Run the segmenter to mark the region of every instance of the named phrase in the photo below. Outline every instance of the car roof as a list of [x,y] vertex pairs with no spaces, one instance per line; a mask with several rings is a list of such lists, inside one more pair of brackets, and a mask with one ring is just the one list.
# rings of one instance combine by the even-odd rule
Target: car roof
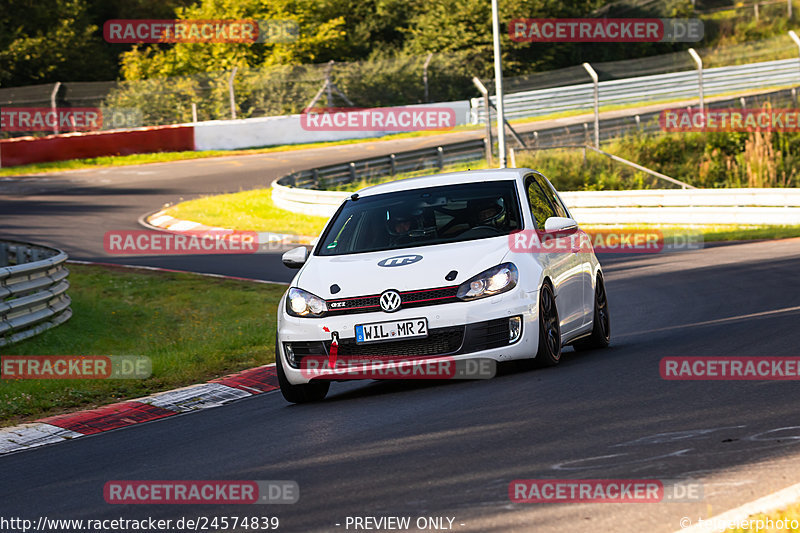
[[389,182],[364,188],[356,192],[359,196],[363,197],[386,193],[431,187],[456,184],[520,179],[534,170],[526,168],[514,168],[512,169],[488,169],[464,171],[409,178]]

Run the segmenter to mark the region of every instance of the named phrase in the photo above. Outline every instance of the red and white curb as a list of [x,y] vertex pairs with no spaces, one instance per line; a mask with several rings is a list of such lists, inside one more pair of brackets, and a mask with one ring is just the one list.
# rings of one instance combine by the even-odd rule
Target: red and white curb
[[[199,223],[175,218],[167,214],[163,210],[139,219],[145,226],[174,233],[190,233],[195,234],[206,233],[225,236],[226,232],[231,232],[230,228],[212,227]],[[301,235],[266,232],[256,232],[259,244],[270,246],[307,245],[313,245],[317,237]]]
[[274,391],[279,388],[274,364],[269,364],[240,372],[204,383],[105,406],[96,409],[49,417],[30,423],[8,428],[0,429],[0,455],[56,443],[193,411],[221,406],[227,403],[256,395]]

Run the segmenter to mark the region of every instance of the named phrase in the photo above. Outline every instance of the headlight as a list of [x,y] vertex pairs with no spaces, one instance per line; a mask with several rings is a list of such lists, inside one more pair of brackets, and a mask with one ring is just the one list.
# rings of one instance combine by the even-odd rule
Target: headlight
[[327,310],[326,302],[322,299],[308,292],[298,288],[290,288],[287,294],[286,301],[286,310],[290,316],[301,317],[320,317],[324,315]]
[[513,263],[505,263],[500,265],[493,267],[477,275],[461,284],[457,292],[457,298],[464,300],[471,300],[496,295],[510,290],[516,286],[518,279],[518,271],[516,267]]

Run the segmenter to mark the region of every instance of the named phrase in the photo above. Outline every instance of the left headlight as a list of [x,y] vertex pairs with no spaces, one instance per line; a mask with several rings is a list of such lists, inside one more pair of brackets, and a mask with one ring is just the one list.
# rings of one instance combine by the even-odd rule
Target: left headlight
[[486,270],[461,284],[457,292],[457,297],[462,300],[472,300],[487,297],[506,292],[514,288],[518,281],[518,268],[512,263],[505,263]]
[[313,294],[298,288],[290,288],[286,297],[286,308],[288,315],[296,317],[322,317],[328,309],[325,301]]

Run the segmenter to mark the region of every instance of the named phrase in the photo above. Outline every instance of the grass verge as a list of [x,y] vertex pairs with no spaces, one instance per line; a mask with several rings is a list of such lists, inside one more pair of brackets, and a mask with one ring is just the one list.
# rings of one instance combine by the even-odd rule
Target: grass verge
[[147,380],[2,380],[0,391],[0,426],[11,425],[58,413],[105,404],[193,384],[241,370],[273,362],[277,304],[285,289],[283,285],[211,278],[193,274],[169,273],[111,267],[69,264],[73,316],[68,322],[31,339],[3,348],[3,355],[143,355],[152,358],[153,375]]
[[[791,527],[800,523],[800,503],[795,503],[784,509],[770,513],[752,515],[738,524],[745,526],[744,528],[738,527],[733,527],[726,529],[724,533],[795,533],[800,531],[799,527]],[[774,527],[779,525],[784,527]]]
[[215,196],[209,196],[182,202],[164,210],[166,214],[182,220],[188,220],[214,227],[233,228],[247,228],[247,231],[265,231],[315,236],[320,233],[328,217],[295,214],[279,208],[272,202],[271,189],[255,189],[253,190]]

